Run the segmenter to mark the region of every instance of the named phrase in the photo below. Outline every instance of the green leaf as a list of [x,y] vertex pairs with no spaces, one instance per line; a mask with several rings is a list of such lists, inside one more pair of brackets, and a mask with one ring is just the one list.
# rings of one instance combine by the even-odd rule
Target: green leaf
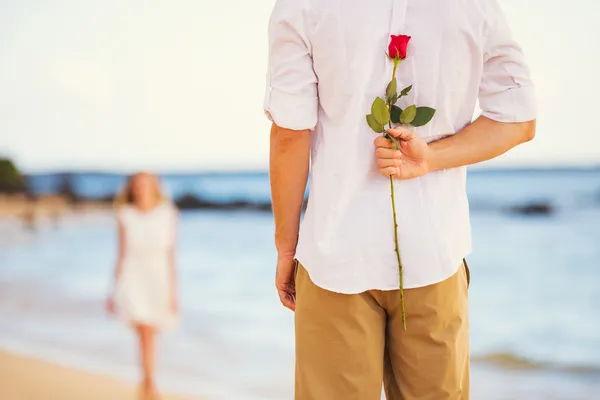
[[383,133],[384,131],[384,126],[378,123],[371,114],[370,114],[366,116],[367,123],[371,129],[377,133]]
[[418,107],[416,110],[416,116],[412,122],[409,123],[413,126],[418,127],[423,126],[430,122],[435,114],[436,110],[432,108],[428,107]]
[[402,111],[400,118],[401,123],[406,125],[411,123],[415,119],[417,111],[417,109],[415,105],[411,105]]
[[403,110],[399,107],[395,105],[392,106],[391,115],[391,121],[396,124],[399,124],[400,122],[400,116]]
[[394,94],[394,95],[391,100],[391,104],[395,104],[398,100],[399,99],[399,95],[398,94]]
[[377,97],[372,105],[371,113],[376,122],[383,126],[385,126],[390,120],[390,115],[386,104],[384,100],[379,97]]
[[401,97],[407,96],[410,91],[411,91],[412,87],[412,85],[411,85],[407,87],[401,91],[400,96]]
[[397,82],[396,78],[393,78],[388,85],[386,89],[386,100],[390,103],[395,103],[394,98],[395,95],[397,100]]

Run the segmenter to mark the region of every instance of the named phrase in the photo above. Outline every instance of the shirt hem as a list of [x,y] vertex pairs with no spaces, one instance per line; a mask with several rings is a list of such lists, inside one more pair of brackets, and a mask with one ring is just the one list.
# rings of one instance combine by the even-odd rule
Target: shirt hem
[[[386,291],[390,291],[399,290],[399,284],[390,286],[385,285],[373,287],[368,286],[363,289],[343,290],[321,283],[314,279],[310,272],[310,268],[298,257],[299,262],[306,271],[311,282],[322,289],[335,293],[342,294],[360,294],[371,290]],[[451,273],[442,277],[443,278],[436,279],[422,283],[410,285],[404,285],[404,290],[412,289],[416,289],[431,286],[442,282],[452,277],[458,272],[462,265],[462,260],[468,256],[471,252],[469,249],[464,255],[460,257],[461,260],[456,267]]]

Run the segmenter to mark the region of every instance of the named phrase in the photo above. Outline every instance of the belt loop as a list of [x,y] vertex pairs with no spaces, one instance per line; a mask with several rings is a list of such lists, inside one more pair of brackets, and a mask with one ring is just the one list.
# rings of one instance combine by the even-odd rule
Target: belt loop
[[467,280],[468,288],[470,287],[471,277],[470,270],[467,263],[466,258],[463,258],[463,262],[465,269]]

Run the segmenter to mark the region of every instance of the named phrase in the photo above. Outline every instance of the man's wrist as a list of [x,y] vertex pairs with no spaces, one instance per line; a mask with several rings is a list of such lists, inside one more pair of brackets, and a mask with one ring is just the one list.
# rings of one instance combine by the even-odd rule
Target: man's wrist
[[437,150],[437,146],[433,144],[437,142],[432,142],[427,144],[429,149],[428,152],[426,159],[427,167],[427,173],[433,172],[439,170],[439,154]]
[[294,248],[293,250],[287,249],[279,249],[279,247],[277,251],[278,255],[278,259],[281,260],[293,260],[295,257],[296,250]]

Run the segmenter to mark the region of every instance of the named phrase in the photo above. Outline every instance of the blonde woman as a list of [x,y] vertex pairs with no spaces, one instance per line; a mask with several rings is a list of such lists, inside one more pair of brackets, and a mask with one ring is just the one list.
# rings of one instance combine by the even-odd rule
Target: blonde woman
[[144,400],[154,400],[158,398],[155,382],[155,335],[162,328],[172,327],[177,322],[178,310],[175,259],[175,250],[177,215],[175,207],[166,200],[161,190],[158,178],[150,173],[137,173],[129,178],[123,191],[116,199],[119,244],[118,255],[115,271],[115,289],[108,298],[107,307],[109,312],[116,313],[135,329],[139,342],[141,368],[143,373],[140,396]]

